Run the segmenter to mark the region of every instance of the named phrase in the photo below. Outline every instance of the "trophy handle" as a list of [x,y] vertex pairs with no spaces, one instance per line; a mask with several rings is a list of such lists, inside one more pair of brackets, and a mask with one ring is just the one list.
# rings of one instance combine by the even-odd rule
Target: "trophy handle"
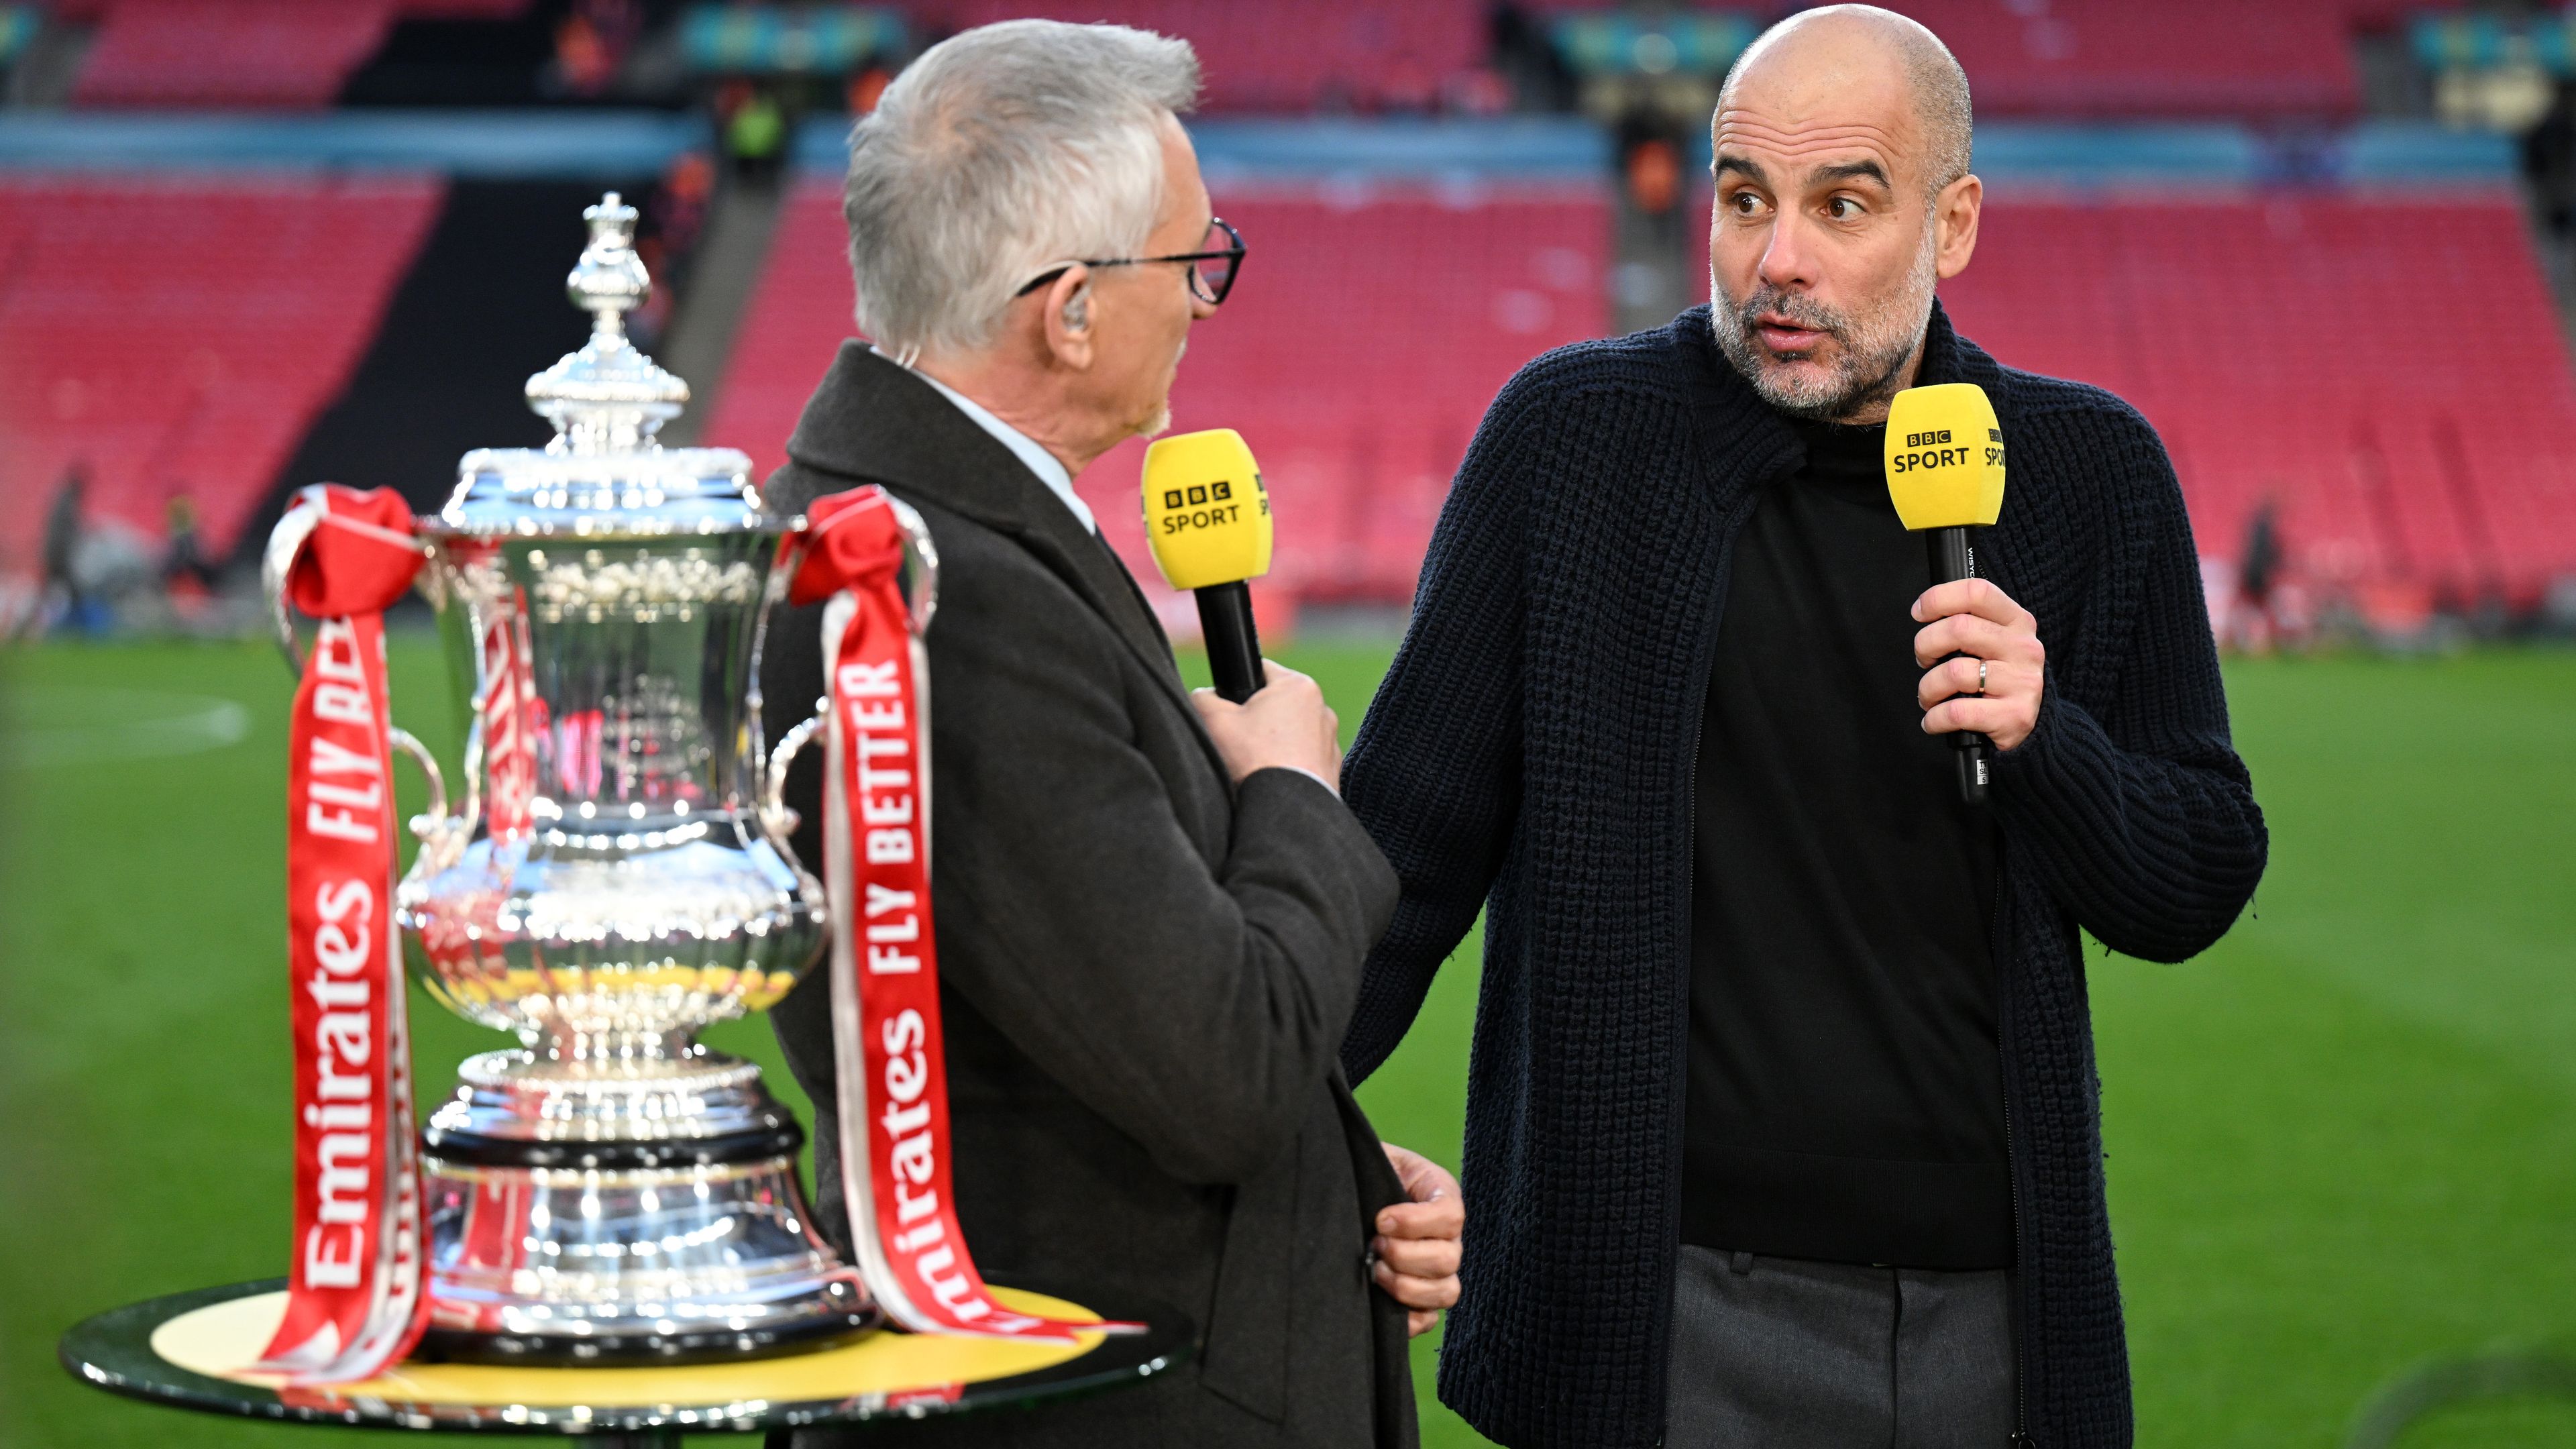
[[758,820],[773,845],[800,873],[804,868],[788,840],[802,819],[798,812],[784,804],[783,793],[788,768],[795,755],[829,724],[828,702],[818,700],[818,713],[787,730],[767,759],[760,788]]
[[[827,698],[817,701],[817,713],[787,730],[767,756],[758,792],[757,820],[775,848],[800,872],[804,869],[788,839],[801,822],[799,813],[784,804],[783,793],[788,768],[794,757],[829,723],[830,702]],[[909,628],[916,638],[926,631],[936,609],[938,558],[927,524],[913,507],[888,493],[886,502],[905,537],[906,569],[903,581]],[[785,574],[773,574],[773,599],[785,593]],[[806,526],[801,518],[790,525],[799,532]]]
[[410,830],[423,846],[422,859],[415,864],[433,874],[446,870],[460,854],[472,827],[470,817],[462,818],[450,815],[447,790],[441,769],[432,752],[418,738],[400,727],[389,727],[389,743],[409,756],[423,772],[430,796],[426,809],[407,823]]
[[907,569],[906,596],[911,631],[917,637],[925,633],[935,613],[939,559],[926,522],[913,507],[889,493],[887,499],[895,519],[906,536]]
[[262,554],[261,584],[274,631],[291,673],[301,679],[303,661],[287,599],[287,583],[293,564],[321,520],[318,512],[308,508],[289,508],[272,531]]
[[[262,589],[276,638],[292,675],[301,679],[305,663],[287,599],[287,583],[295,560],[322,520],[318,510],[298,508],[288,510],[273,530],[262,554]],[[442,771],[431,751],[415,736],[400,727],[389,727],[388,742],[414,760],[425,776],[431,794],[428,809],[407,823],[422,846],[431,872],[445,869],[457,857],[472,829],[471,819],[461,820],[449,815],[447,791]]]

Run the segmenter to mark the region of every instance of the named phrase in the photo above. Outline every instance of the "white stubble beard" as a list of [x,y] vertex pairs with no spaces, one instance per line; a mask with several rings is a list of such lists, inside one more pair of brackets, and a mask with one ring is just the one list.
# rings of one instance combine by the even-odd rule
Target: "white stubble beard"
[[[1868,404],[1922,344],[1937,283],[1937,227],[1926,225],[1923,244],[1896,303],[1876,315],[1890,320],[1882,330],[1841,316],[1836,339],[1842,346],[1845,364],[1824,382],[1804,385],[1787,380],[1782,370],[1766,365],[1767,355],[1746,327],[1742,306],[1728,297],[1711,266],[1712,331],[1725,357],[1767,403],[1792,415],[1824,419],[1842,418]],[[1810,306],[1811,315],[1826,309]]]

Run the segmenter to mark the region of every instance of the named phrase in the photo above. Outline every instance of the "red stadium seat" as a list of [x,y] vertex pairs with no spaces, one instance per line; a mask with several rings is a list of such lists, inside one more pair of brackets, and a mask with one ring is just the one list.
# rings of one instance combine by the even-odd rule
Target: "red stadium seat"
[[[2504,193],[2395,197],[2344,195],[2122,204],[2010,203],[1991,210],[1975,265],[1945,289],[1962,328],[2017,365],[2103,383],[2138,404],[2173,445],[2204,552],[2233,555],[2257,504],[2275,498],[2287,539],[2319,574],[2417,579],[2468,596],[2498,586],[2527,599],[2576,565],[2576,382],[2517,199]],[[2448,324],[2471,334],[2452,344],[2425,334],[2450,301],[2471,298]],[[2057,303],[2088,297],[2089,318]]]
[[441,184],[419,177],[98,180],[0,176],[0,499],[0,535],[26,563],[45,508],[70,467],[87,470],[90,508],[158,536],[166,503],[183,490],[199,505],[201,535],[212,554],[227,551],[313,421],[350,377],[440,205]]
[[[2576,567],[2576,378],[2517,198],[2501,192],[2003,199],[1987,206],[1975,262],[1941,291],[1961,330],[2011,365],[2102,384],[2131,401],[2157,426],[2174,458],[2204,554],[2234,556],[2259,505],[2270,499],[2295,561],[2325,582],[2409,581],[2467,599],[2498,589],[2525,602]],[[2438,310],[2452,330],[2427,335]]]
[[2359,108],[2359,84],[2351,53],[2351,32],[2370,8],[2353,0],[2151,0],[1888,0],[1889,7],[1922,21],[1950,46],[1969,76],[1979,114],[2344,117]]
[[935,34],[1026,16],[1129,25],[1190,39],[1203,62],[1209,110],[1287,113],[1324,109],[1430,109],[1444,81],[1481,63],[1487,52],[1487,6],[1480,0],[1411,0],[1396,5],[1364,0],[1096,0],[1075,5],[1040,0],[915,0],[904,7],[922,28]]
[[[1497,188],[1470,196],[1410,187],[1362,192],[1305,187],[1226,190],[1217,205],[1251,245],[1244,279],[1221,313],[1196,327],[1174,396],[1175,428],[1238,427],[1261,460],[1280,517],[1274,578],[1304,598],[1406,601],[1452,474],[1496,389],[1536,352],[1605,331],[1608,201],[1593,187]],[[850,326],[851,295],[837,188],[815,181],[793,195],[715,403],[708,440],[747,449],[763,469],[776,465],[800,407]],[[1078,483],[1108,537],[1143,577],[1152,577],[1136,503],[1142,445],[1130,443],[1094,465]]]
[[167,108],[246,107],[320,108],[329,105],[348,77],[384,43],[400,7],[395,0],[112,0],[102,7],[98,28],[75,85],[74,101],[82,106]]
[[[535,0],[394,0],[394,8],[402,18],[429,20],[500,20],[513,18],[527,11]],[[94,24],[128,0],[52,0],[47,8],[55,19],[83,24]]]
[[453,20],[496,21],[516,18],[530,8],[534,0],[398,0],[398,8],[404,18],[422,20]]

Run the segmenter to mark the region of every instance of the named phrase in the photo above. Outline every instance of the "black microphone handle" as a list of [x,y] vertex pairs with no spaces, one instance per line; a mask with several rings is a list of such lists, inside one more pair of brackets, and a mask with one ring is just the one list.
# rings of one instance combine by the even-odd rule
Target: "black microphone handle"
[[1240,704],[1267,684],[1247,583],[1236,581],[1204,586],[1193,591],[1202,624],[1203,637],[1216,693],[1228,701]]
[[[1925,532],[1932,581],[1935,585],[1978,577],[1971,528],[1964,526],[1935,528]],[[1957,731],[1949,735],[1956,757],[1961,798],[1972,806],[1987,803],[1992,744],[1985,735],[1972,731]]]

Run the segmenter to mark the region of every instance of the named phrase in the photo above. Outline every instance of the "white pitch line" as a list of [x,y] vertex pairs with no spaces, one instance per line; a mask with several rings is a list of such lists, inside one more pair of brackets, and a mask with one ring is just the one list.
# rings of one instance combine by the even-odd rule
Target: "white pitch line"
[[[243,704],[219,697],[100,687],[20,685],[10,689],[6,708],[20,720],[0,719],[0,769],[36,769],[83,762],[182,755],[222,748],[243,741],[251,731],[251,714]],[[76,718],[80,723],[29,726],[23,718],[32,711],[53,719]],[[30,711],[27,706],[42,701],[43,709]]]

